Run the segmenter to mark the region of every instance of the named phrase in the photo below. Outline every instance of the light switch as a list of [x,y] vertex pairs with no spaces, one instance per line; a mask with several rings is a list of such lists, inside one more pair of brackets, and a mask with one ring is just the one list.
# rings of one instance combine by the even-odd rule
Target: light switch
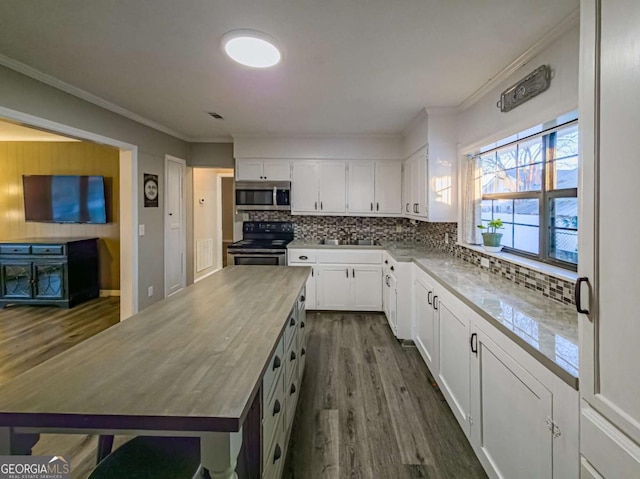
[[139,227],[139,236],[144,236],[145,234],[145,226],[144,224],[140,224]]

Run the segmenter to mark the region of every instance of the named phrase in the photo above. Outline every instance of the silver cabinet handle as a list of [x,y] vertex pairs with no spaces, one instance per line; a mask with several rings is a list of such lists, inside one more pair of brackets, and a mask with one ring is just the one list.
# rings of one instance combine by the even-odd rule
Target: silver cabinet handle
[[274,187],[273,190],[273,202],[274,206],[278,206],[277,199],[277,187]]

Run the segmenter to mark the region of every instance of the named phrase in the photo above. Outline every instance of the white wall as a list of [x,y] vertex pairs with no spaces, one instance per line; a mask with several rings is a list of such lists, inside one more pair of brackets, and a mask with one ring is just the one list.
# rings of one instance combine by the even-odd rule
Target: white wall
[[[575,26],[565,34],[519,69],[473,105],[459,114],[459,142],[461,151],[466,152],[535,125],[546,122],[578,107],[579,26]],[[503,113],[495,106],[502,92],[542,64],[549,64],[554,72],[550,87],[547,91],[509,112]]]
[[341,137],[279,137],[245,136],[234,137],[234,158],[245,158],[312,159],[403,159],[403,138],[401,134],[385,136]]
[[[218,254],[216,245],[218,217],[217,198],[217,170],[206,168],[193,168],[193,213],[194,235],[194,280],[200,279],[215,270],[218,260]],[[196,261],[196,245],[199,240],[211,239],[213,242],[213,258],[212,267],[197,272]],[[205,203],[199,203],[202,198]]]

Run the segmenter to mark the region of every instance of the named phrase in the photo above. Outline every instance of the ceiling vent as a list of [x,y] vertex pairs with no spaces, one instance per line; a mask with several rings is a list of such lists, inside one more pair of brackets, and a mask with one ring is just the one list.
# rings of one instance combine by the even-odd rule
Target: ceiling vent
[[224,119],[221,115],[215,112],[208,112],[209,115],[216,119]]

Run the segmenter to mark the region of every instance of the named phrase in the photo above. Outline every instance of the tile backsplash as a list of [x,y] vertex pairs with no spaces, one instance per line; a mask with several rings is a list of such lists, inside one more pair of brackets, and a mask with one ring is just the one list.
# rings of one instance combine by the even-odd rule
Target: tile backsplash
[[[337,238],[342,240],[367,239],[371,238],[383,241],[420,242],[437,249],[446,251],[454,256],[480,267],[480,258],[489,258],[491,272],[525,288],[536,291],[543,296],[565,304],[574,305],[573,293],[574,283],[551,276],[456,244],[457,240],[457,223],[437,223],[421,222],[413,225],[408,219],[400,218],[316,216],[301,216],[275,211],[249,211],[249,219],[253,221],[293,221],[296,239],[329,238]],[[448,233],[448,243],[444,240]]]

